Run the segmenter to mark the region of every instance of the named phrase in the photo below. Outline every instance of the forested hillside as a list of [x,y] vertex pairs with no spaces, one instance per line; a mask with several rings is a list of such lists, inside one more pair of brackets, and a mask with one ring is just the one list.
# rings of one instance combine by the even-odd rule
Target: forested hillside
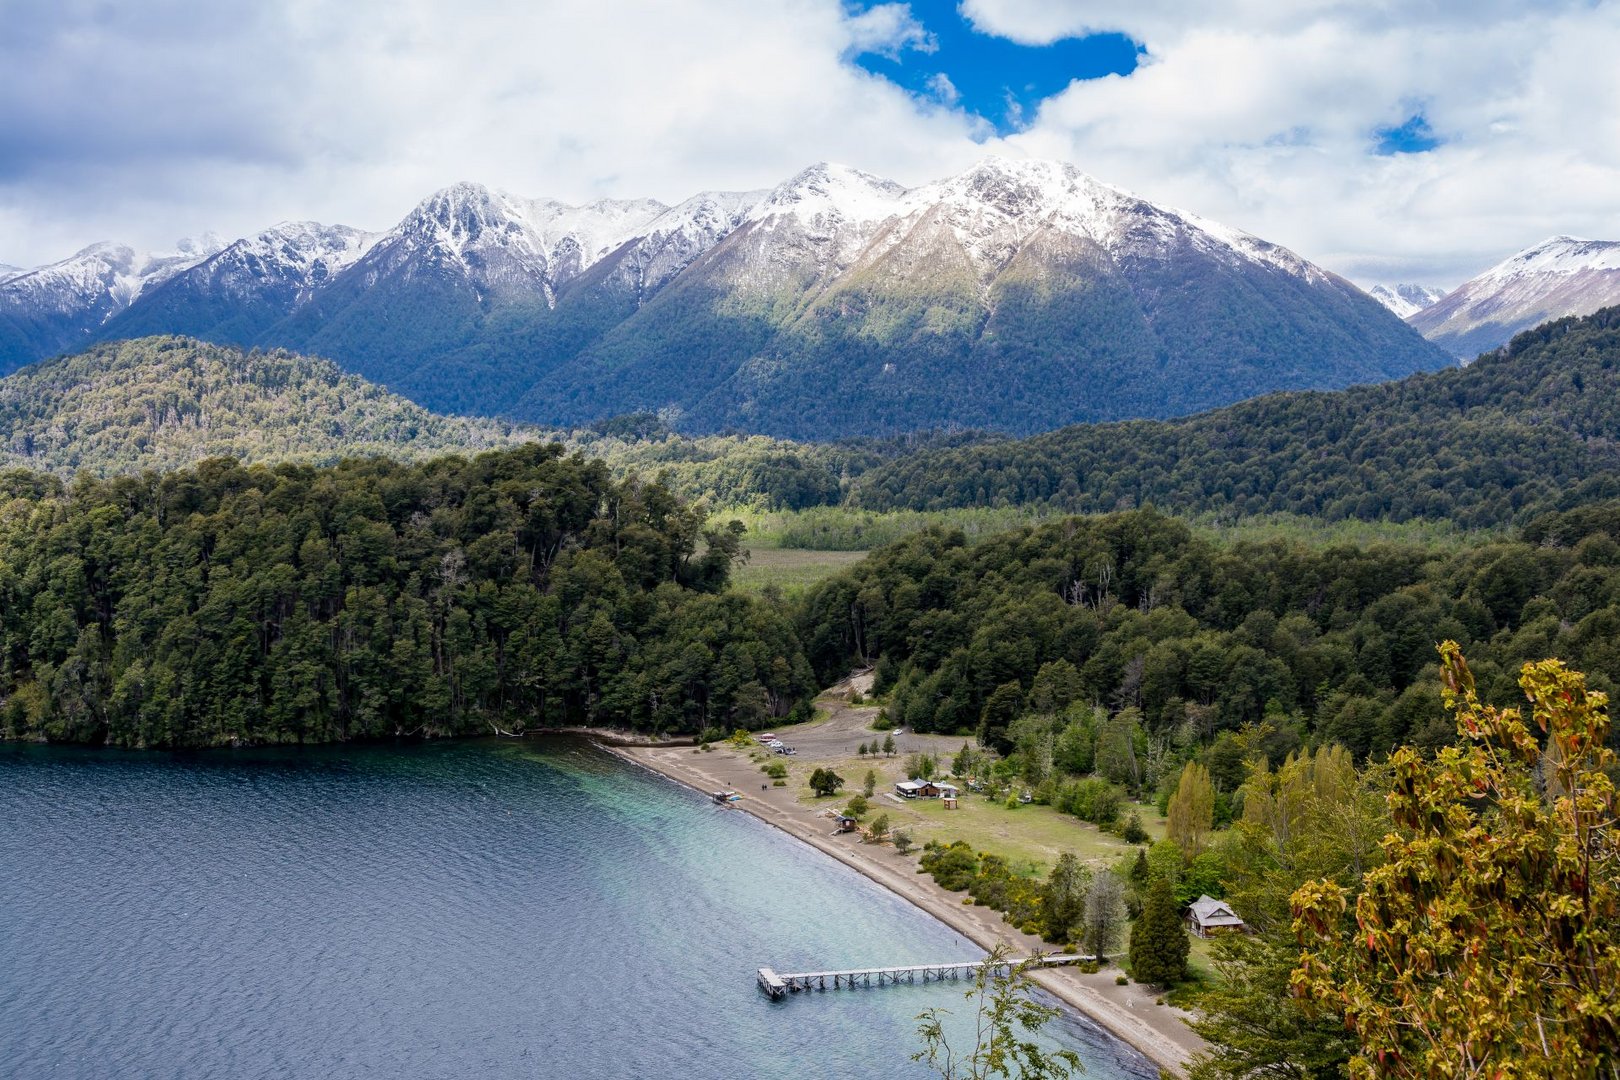
[[176,337],[154,337],[93,347],[83,354],[42,362],[0,380],[0,467],[25,467],[68,477],[80,472],[101,477],[187,466],[218,455],[250,463],[302,462],[327,465],[343,458],[382,455],[409,462],[452,452],[472,452],[546,438],[607,462],[617,475],[664,476],[681,495],[725,506],[794,509],[839,501],[841,477],[920,447],[958,445],[964,439],[920,436],[891,440],[855,440],[834,445],[795,444],[760,436],[679,437],[652,414],[622,416],[588,430],[553,431],[485,419],[437,415],[323,359],[280,351],[247,350]]
[[1274,394],[1180,421],[1078,426],[1023,440],[994,442],[910,455],[862,475],[849,501],[859,507],[924,509],[1019,504],[1082,512],[1104,512],[1149,504],[1175,512],[1216,512],[1235,516],[1283,512],[1329,519],[1448,519],[1468,529],[1523,521],[1532,511],[1620,495],[1620,308],[1610,308],[1587,318],[1560,320],[1518,336],[1504,351],[1483,356],[1467,367],[1334,393]]
[[1060,521],[999,535],[971,547],[959,533],[936,529],[889,546],[807,594],[797,619],[807,652],[824,682],[854,662],[874,662],[892,721],[915,730],[974,733],[1004,752],[1032,737],[1085,773],[1111,745],[1129,774],[1109,777],[1135,786],[1154,783],[1149,763],[1215,740],[1243,761],[1230,737],[1246,725],[1269,724],[1264,748],[1274,759],[1307,742],[1338,742],[1361,756],[1384,754],[1403,742],[1434,746],[1455,737],[1432,685],[1436,642],[1449,638],[1466,645],[1484,694],[1509,697],[1518,665],[1527,659],[1558,656],[1588,670],[1595,685],[1607,689],[1620,674],[1620,508],[1609,504],[1536,521],[1523,540],[1485,544],[1453,555],[1407,546],[1308,548],[1280,541],[1220,547],[1194,535],[1184,524],[1151,511]]
[[35,473],[0,473],[0,730],[5,736],[135,746],[196,746],[483,732],[565,723],[604,723],[658,732],[761,724],[805,710],[814,684],[787,617],[757,600],[723,589],[739,542],[735,529],[703,530],[703,515],[654,483],[612,480],[606,465],[533,443],[513,450],[406,465],[375,458],[322,468],[290,464],[248,467],[217,458],[185,471],[63,484]]
[[331,362],[280,351],[252,352],[175,337],[157,337],[97,346],[79,355],[45,361],[0,380],[0,466],[19,466],[68,475],[80,470],[97,477],[148,469],[172,469],[224,454],[246,462],[302,461],[327,464],[343,457],[385,454],[406,460],[512,445],[536,434],[499,421],[440,416],[339,368]]

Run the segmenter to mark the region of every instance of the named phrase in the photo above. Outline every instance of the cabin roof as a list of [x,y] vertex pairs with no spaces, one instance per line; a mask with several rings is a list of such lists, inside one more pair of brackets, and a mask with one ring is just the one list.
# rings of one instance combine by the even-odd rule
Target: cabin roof
[[1205,893],[1190,905],[1190,912],[1195,920],[1202,925],[1242,925],[1243,921],[1225,902],[1211,898]]

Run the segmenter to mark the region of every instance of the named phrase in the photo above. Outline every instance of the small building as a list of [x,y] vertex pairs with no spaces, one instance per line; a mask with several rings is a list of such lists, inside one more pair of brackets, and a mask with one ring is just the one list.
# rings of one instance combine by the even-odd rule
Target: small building
[[1205,939],[1215,933],[1240,932],[1246,929],[1245,924],[1225,902],[1202,895],[1189,906],[1187,918],[1188,930]]
[[959,795],[959,788],[955,785],[943,782],[940,782],[933,785],[937,790],[939,797],[947,799],[956,799]]
[[929,780],[914,778],[909,780],[898,782],[895,786],[896,793],[904,798],[931,798],[938,797],[940,793],[939,787]]
[[856,818],[846,815],[840,814],[836,819],[838,833],[850,833],[856,831],[858,826],[858,822]]

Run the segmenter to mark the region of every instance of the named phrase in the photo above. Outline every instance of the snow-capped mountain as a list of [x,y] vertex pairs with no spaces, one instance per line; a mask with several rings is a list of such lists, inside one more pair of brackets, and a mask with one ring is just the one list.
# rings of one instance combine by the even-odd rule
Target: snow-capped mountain
[[1586,240],[1558,235],[1522,251],[1454,290],[1435,304],[1408,319],[1428,339],[1458,357],[1467,358],[1500,347],[1518,333],[1556,317],[1588,315],[1603,307],[1620,303],[1620,242]]
[[384,236],[355,268],[356,275],[374,282],[395,278],[409,279],[424,274],[448,274],[465,282],[483,298],[529,300],[539,294],[550,305],[558,288],[643,231],[645,227],[669,208],[653,200],[604,200],[576,207],[549,200],[530,200],[467,182],[436,192]]
[[148,290],[220,250],[219,240],[211,235],[199,240],[181,240],[172,252],[138,253],[126,244],[96,243],[61,261],[13,276],[0,283],[0,374],[46,356],[86,345],[107,321]]
[[1177,414],[1275,389],[1339,386],[1394,377],[1445,363],[1444,357],[1355,287],[1275,244],[1139,198],[1057,162],[990,159],[957,176],[911,189],[846,167],[820,164],[792,177],[748,210],[740,224],[634,313],[571,360],[543,373],[518,407],[518,415],[548,423],[573,423],[632,408],[677,407],[694,431],[738,427],[803,437],[956,425],[1031,431],[1077,420]]
[[26,272],[24,268],[12,266],[8,264],[0,263],[0,283],[20,275]]
[[670,208],[649,223],[643,233],[602,260],[600,264],[604,285],[631,291],[640,302],[654,294],[695,260],[741,225],[752,208],[769,193],[761,191],[746,192],[704,192]]
[[[178,331],[230,343],[284,346],[322,354],[433,407],[572,423],[645,408],[675,407],[691,431],[736,428],[813,437],[960,425],[1031,431],[1073,421],[1179,414],[1276,389],[1348,386],[1442,365],[1447,358],[1360,290],[1282,247],[1097,181],[1067,163],[991,159],[954,176],[912,188],[838,164],[816,164],[768,191],[702,193],[672,207],[650,199],[567,204],[461,183],[432,194],[382,236],[308,223],[286,224],[142,278],[133,252],[97,255],[110,270],[84,273],[100,303],[69,304],[84,340]],[[39,271],[0,284],[3,296]]]
[[178,333],[226,344],[252,344],[269,328],[307,302],[373,245],[378,236],[351,227],[310,222],[287,222],[234,242],[215,254],[144,290],[136,303],[109,318],[98,338],[117,339],[160,333]]
[[557,313],[558,294],[607,256],[638,237],[669,208],[653,200],[603,200],[579,206],[515,195],[472,183],[460,183],[432,194],[306,304],[266,334],[265,341],[333,356],[359,373],[437,408],[495,413],[510,405],[535,376],[534,369],[577,346],[581,334],[564,325],[570,313]]
[[1445,296],[1445,290],[1416,284],[1398,284],[1391,286],[1376,283],[1367,293],[1401,318],[1406,319],[1436,303]]

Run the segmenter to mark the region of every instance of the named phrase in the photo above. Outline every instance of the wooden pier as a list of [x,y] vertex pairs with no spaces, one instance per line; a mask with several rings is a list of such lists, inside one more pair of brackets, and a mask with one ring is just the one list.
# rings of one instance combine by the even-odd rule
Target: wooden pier
[[1027,963],[1033,967],[1059,966],[1095,959],[1090,956],[1055,954],[1021,959],[990,960],[817,972],[777,974],[772,968],[759,968],[757,975],[758,986],[774,1001],[800,991],[850,989],[906,983],[917,983],[974,978],[981,969],[990,968],[993,975],[1005,975]]

